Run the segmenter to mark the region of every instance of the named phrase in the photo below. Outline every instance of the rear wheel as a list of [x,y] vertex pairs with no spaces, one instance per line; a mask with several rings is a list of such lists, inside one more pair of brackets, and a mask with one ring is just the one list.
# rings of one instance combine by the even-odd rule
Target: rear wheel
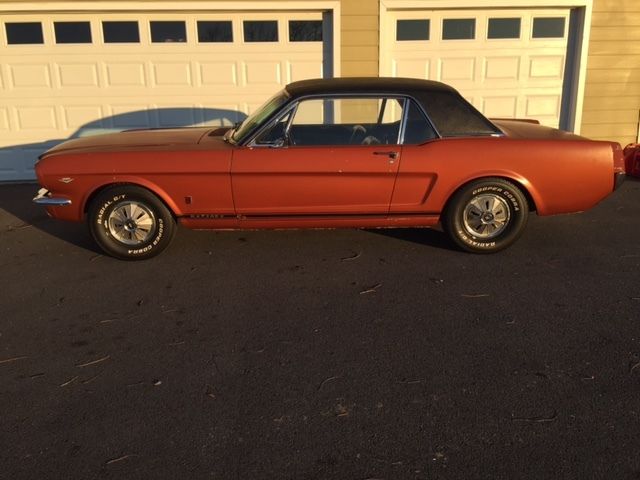
[[456,192],[449,202],[442,217],[443,228],[456,245],[467,251],[477,253],[493,253],[506,248],[516,241],[523,232],[526,224],[529,211],[527,201],[522,191],[510,182],[497,178],[487,178],[474,181],[466,185]]
[[117,185],[109,188],[100,193],[90,204],[88,213],[89,225],[93,238],[106,253],[117,258],[128,260],[140,260],[152,257],[162,252],[170,243],[175,233],[175,222],[171,213],[161,200],[148,190],[130,185]]

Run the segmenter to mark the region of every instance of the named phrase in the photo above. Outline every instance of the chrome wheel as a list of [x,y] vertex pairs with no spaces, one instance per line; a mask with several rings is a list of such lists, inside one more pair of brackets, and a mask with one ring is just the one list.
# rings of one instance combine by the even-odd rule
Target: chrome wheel
[[463,224],[468,233],[476,237],[484,239],[490,239],[499,235],[504,231],[508,224],[510,219],[510,210],[506,200],[499,196],[492,194],[483,194],[472,198],[466,205],[463,212]]
[[115,206],[109,215],[108,220],[108,228],[111,235],[117,240],[127,245],[136,245],[146,243],[154,234],[156,227],[156,223],[155,218],[152,212],[148,207],[141,203],[133,201],[126,201]]

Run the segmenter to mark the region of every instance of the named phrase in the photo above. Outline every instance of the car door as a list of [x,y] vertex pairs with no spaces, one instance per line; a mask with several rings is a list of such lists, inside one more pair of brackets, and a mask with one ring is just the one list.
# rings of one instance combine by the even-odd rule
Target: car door
[[402,162],[399,169],[390,208],[390,215],[409,215],[439,212],[441,206],[438,202],[435,209],[429,209],[432,193],[442,174],[451,170],[447,165],[449,158],[434,127],[414,100],[408,100],[405,107],[406,111],[403,131]]
[[384,97],[353,97],[319,98],[315,97],[302,100],[261,132],[249,145],[235,150],[232,162],[232,186],[236,211],[241,217],[262,216],[276,216],[387,215],[400,159],[400,129],[404,100]]

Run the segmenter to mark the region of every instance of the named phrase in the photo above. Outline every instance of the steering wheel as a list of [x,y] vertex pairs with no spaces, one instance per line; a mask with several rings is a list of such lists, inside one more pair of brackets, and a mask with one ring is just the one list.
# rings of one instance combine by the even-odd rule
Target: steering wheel
[[360,141],[356,141],[356,136],[360,134],[364,138],[366,135],[366,128],[361,125],[357,124],[352,126],[352,132],[348,143],[351,144],[360,143]]

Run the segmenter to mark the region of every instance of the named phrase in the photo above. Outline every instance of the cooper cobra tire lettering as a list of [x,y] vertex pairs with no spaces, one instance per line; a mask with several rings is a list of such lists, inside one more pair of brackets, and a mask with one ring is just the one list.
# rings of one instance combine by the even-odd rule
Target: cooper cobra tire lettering
[[517,240],[522,233],[526,224],[528,215],[528,205],[525,197],[521,190],[509,181],[499,178],[486,178],[473,181],[462,187],[451,197],[441,218],[443,228],[453,242],[461,249],[475,253],[491,253],[499,251],[507,247]]

